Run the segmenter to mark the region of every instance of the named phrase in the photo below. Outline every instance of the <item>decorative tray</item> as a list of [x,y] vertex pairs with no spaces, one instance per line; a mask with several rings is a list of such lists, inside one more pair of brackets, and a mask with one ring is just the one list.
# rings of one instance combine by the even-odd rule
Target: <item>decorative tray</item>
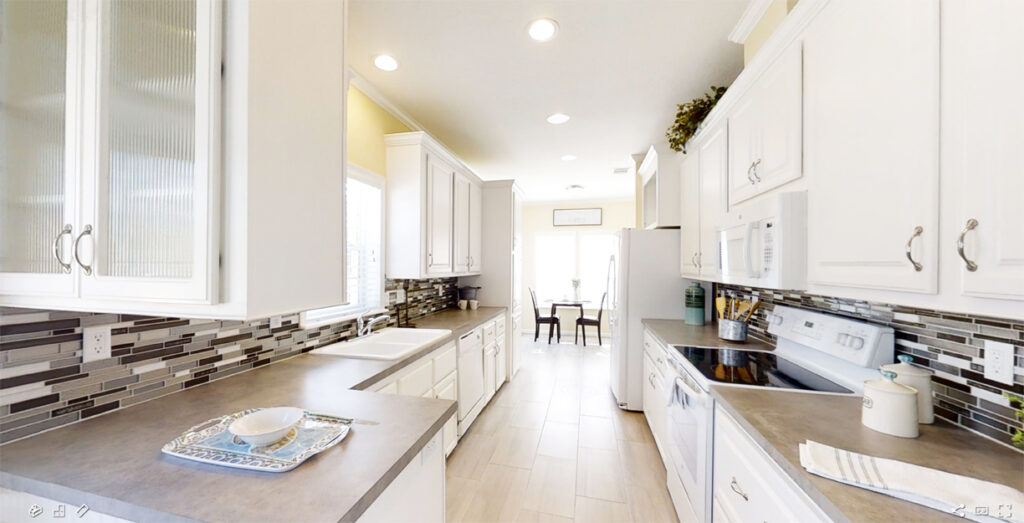
[[350,430],[352,419],[337,417],[305,411],[304,416],[282,440],[268,446],[254,447],[235,437],[227,428],[236,419],[261,409],[255,408],[212,419],[194,426],[177,438],[163,446],[162,453],[190,460],[230,467],[271,472],[284,472],[293,469],[312,456],[335,445],[345,438]]

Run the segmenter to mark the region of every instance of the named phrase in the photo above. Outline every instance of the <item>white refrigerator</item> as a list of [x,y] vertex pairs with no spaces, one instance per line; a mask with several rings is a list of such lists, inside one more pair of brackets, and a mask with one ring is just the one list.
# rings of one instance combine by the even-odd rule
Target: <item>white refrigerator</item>
[[608,280],[609,302],[609,328],[611,332],[610,385],[619,407],[628,410],[642,410],[643,349],[643,332],[642,319],[683,319],[685,282],[680,275],[679,253],[680,231],[676,229],[645,230],[625,229],[618,232],[618,255],[610,259]]

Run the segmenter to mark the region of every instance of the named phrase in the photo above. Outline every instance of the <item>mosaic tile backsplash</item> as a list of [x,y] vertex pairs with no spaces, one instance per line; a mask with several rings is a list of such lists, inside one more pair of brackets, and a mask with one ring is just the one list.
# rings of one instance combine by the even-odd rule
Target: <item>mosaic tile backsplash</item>
[[[880,303],[823,296],[791,291],[780,291],[716,284],[717,289],[732,291],[745,298],[757,297],[763,304],[749,324],[750,335],[774,343],[774,336],[767,332],[766,313],[776,304],[802,308],[850,317],[892,327],[895,332],[895,353],[912,355],[916,365],[932,371],[936,415],[1008,445],[1014,429],[1024,429],[1024,425],[1016,419],[1004,392],[1024,397],[1024,321],[951,313]],[[984,340],[1000,341],[1014,345],[1015,357],[1014,385],[1009,385],[984,379]]]
[[[283,316],[281,327],[270,328],[270,317],[247,322],[5,308],[0,307],[0,444],[215,380],[306,352],[318,346],[340,341],[355,335],[355,321],[346,321],[310,328],[301,328],[298,314]],[[407,303],[400,305],[388,304],[393,326],[401,313],[402,323],[454,306],[457,299],[456,278],[425,280],[387,280],[385,290],[407,289]],[[112,358],[82,363],[82,327],[111,325]]]

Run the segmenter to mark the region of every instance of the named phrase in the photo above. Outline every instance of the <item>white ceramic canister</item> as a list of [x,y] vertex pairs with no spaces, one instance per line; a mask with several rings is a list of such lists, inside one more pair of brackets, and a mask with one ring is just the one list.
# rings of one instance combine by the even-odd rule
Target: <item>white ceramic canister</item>
[[865,382],[862,404],[862,423],[872,429],[890,435],[907,438],[918,438],[917,390],[911,387],[894,382],[896,374],[890,371],[882,371],[883,379]]
[[894,372],[898,375],[894,378],[896,383],[912,387],[918,391],[918,422],[926,424],[934,423],[934,415],[932,389],[932,372],[910,364],[914,359],[908,355],[899,355],[897,359],[901,363],[883,365],[881,370]]

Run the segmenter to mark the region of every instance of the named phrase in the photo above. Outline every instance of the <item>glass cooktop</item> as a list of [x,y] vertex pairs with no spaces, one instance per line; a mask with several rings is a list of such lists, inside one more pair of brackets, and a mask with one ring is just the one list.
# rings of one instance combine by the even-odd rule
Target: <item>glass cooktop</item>
[[854,392],[771,352],[733,349],[718,349],[696,348],[676,345],[675,350],[709,381],[718,383],[840,393]]

